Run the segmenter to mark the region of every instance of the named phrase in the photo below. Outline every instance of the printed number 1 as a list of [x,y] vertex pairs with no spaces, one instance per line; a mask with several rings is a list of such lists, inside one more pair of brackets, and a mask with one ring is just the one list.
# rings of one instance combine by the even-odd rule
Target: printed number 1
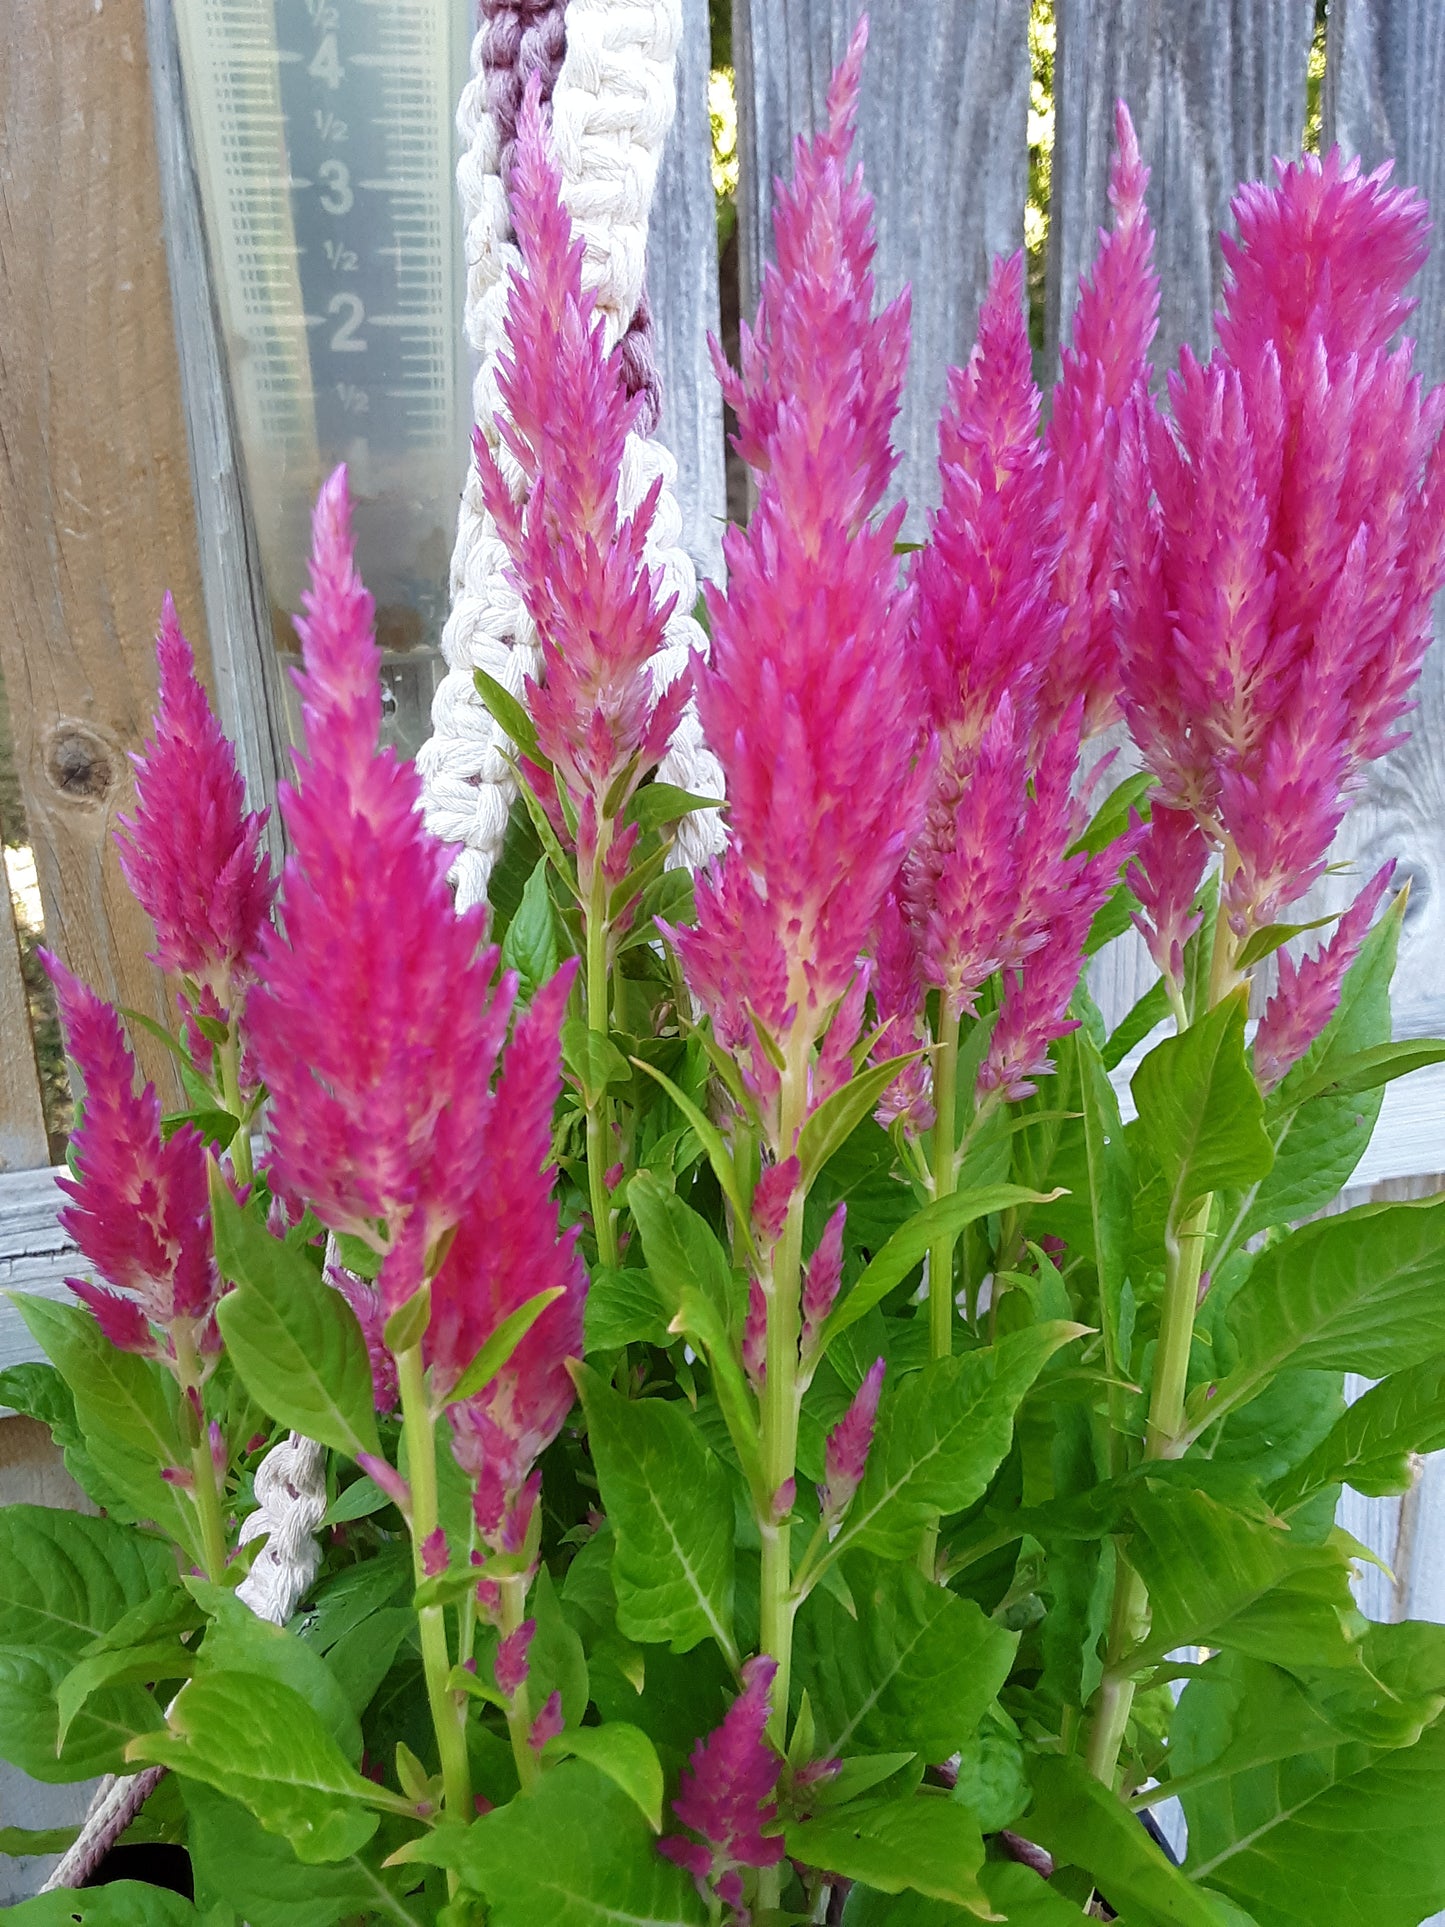
[[365,352],[368,345],[365,339],[358,338],[357,332],[364,320],[364,305],[360,298],[351,292],[338,292],[329,302],[327,312],[331,315],[344,317],[334,331],[329,344],[331,351],[344,353]]

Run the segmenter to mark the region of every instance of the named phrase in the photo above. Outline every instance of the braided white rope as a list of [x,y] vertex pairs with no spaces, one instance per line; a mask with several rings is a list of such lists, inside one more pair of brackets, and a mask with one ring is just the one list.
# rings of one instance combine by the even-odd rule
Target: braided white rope
[[265,1535],[266,1540],[236,1594],[258,1616],[282,1627],[288,1622],[320,1566],[321,1550],[315,1535],[326,1506],[325,1455],[323,1446],[294,1432],[270,1450],[257,1469],[254,1485],[258,1506],[242,1523],[239,1536],[242,1546]]
[[[661,152],[675,109],[673,63],[681,25],[681,0],[569,0],[567,51],[552,99],[553,136],[563,177],[563,195],[585,244],[584,280],[594,289],[610,347],[626,329],[642,291],[647,220]],[[483,900],[516,789],[501,748],[509,747],[475,692],[473,670],[481,667],[520,700],[541,669],[535,628],[506,576],[508,557],[470,467],[460,508],[451,576],[452,608],[441,641],[448,668],[433,703],[433,734],[418,755],[428,824],[444,841],[462,846],[455,871],[459,908]],[[478,32],[457,118],[465,149],[456,174],[465,218],[468,273],[464,328],[481,361],[474,384],[475,419],[516,491],[523,486],[516,464],[499,445],[496,358],[502,342],[508,270],[519,264],[500,177],[497,129],[487,109],[482,33]],[[632,434],[625,450],[619,497],[624,514],[635,508],[658,475],[664,482],[646,556],[678,603],[652,671],[655,687],[665,687],[707,640],[692,615],[697,589],[694,567],[682,545],[674,458],[659,444]],[[663,779],[702,794],[722,795],[721,773],[690,707],[658,772]],[[673,860],[695,865],[721,845],[715,811],[684,820]]]

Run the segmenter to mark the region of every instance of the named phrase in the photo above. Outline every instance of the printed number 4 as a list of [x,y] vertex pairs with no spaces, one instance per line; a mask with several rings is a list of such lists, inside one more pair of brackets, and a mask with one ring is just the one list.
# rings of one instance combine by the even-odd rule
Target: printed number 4
[[364,305],[360,298],[351,292],[340,292],[332,297],[327,310],[328,314],[343,317],[330,339],[330,351],[344,353],[365,352],[368,345],[364,339],[358,338],[357,332],[364,320]]
[[339,57],[337,33],[328,30],[324,35],[307,69],[308,74],[334,90],[339,88],[345,72]]

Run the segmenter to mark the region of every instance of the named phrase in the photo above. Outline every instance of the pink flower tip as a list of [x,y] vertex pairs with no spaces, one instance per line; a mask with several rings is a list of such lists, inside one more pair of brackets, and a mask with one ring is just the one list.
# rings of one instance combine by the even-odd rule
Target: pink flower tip
[[560,1691],[554,1690],[532,1723],[528,1736],[528,1743],[535,1755],[540,1756],[548,1743],[563,1732],[565,1724]]
[[841,1421],[830,1431],[825,1448],[825,1483],[818,1491],[823,1516],[831,1524],[842,1518],[862,1482],[874,1436],[883,1380],[887,1366],[880,1356],[869,1369]]
[[429,1578],[438,1576],[446,1571],[450,1558],[447,1537],[443,1528],[439,1524],[424,1539],[421,1549],[422,1566],[424,1575]]
[[525,1685],[529,1676],[529,1649],[536,1631],[536,1619],[529,1619],[503,1637],[499,1643],[494,1665],[494,1673],[498,1690],[509,1700],[515,1698]]

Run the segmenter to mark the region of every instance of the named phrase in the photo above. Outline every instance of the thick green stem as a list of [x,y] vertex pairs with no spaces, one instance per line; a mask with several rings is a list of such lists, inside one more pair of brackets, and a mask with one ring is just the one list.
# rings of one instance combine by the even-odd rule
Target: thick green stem
[[[540,1763],[530,1743],[531,1707],[529,1691],[525,1680],[508,1703],[506,1716],[512,1751],[521,1786],[524,1791],[533,1786],[540,1777]],[[501,1581],[501,1631],[503,1638],[514,1632],[523,1624],[525,1615],[526,1579],[519,1576]]]
[[[446,1811],[464,1825],[473,1815],[470,1767],[466,1743],[464,1701],[448,1687],[451,1665],[443,1606],[423,1607],[418,1614],[425,1681],[441,1765]],[[411,1492],[411,1525],[415,1579],[419,1587],[426,1577],[423,1550],[439,1522],[435,1435],[420,1344],[395,1353],[407,1455],[407,1469]]]
[[228,1556],[220,1491],[202,1401],[203,1377],[190,1323],[178,1319],[172,1330],[178,1380],[181,1387],[186,1441],[190,1447],[192,1498],[196,1508],[203,1564],[210,1581],[222,1580]]
[[226,1042],[219,1047],[217,1057],[219,1066],[220,1092],[224,1109],[238,1120],[238,1128],[229,1148],[232,1171],[237,1184],[248,1184],[254,1175],[250,1135],[250,1122],[240,1089],[240,1038],[236,1023],[231,1021]]
[[[761,1405],[761,1448],[768,1501],[773,1502],[795,1476],[800,1397],[798,1390],[801,1269],[804,1201],[800,1190],[792,1199],[781,1237],[774,1249],[770,1280],[764,1283],[767,1300],[766,1378]],[[769,1735],[780,1753],[786,1751],[788,1699],[794,1622],[798,1603],[791,1579],[791,1524],[770,1514],[758,1520],[762,1545],[760,1619],[760,1649],[776,1662],[777,1670],[772,1689]],[[807,1044],[794,1046],[780,1084],[780,1145],[787,1151],[794,1145],[807,1099]],[[776,1910],[780,1905],[782,1872],[777,1866],[759,1872],[759,1906]]]
[[[609,1033],[609,989],[607,888],[603,864],[611,838],[611,822],[604,818],[599,824],[586,917],[586,1004],[589,1031],[605,1038]],[[589,1099],[587,1107],[587,1157],[590,1195],[599,1262],[610,1269],[618,1265],[618,1249],[606,1173],[610,1165],[610,1104],[604,1090]]]
[[[931,1176],[934,1202],[954,1194],[957,1183],[956,1111],[960,1024],[958,1018],[944,1014],[943,1035],[935,1060],[934,1081],[935,1121],[932,1134]],[[930,1354],[933,1359],[948,1357],[952,1350],[954,1257],[958,1233],[951,1231],[941,1233],[928,1249]]]

